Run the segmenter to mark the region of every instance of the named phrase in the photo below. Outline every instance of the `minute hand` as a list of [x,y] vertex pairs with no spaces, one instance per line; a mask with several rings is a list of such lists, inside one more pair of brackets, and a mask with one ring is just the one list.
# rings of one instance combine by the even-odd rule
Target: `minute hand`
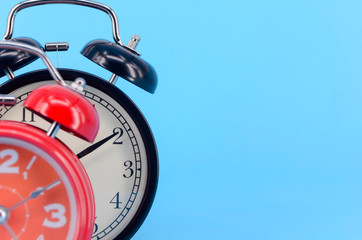
[[111,135],[101,140],[85,149],[79,153],[78,152],[77,156],[79,159],[87,155],[95,150],[105,143],[118,134],[118,132],[116,132]]

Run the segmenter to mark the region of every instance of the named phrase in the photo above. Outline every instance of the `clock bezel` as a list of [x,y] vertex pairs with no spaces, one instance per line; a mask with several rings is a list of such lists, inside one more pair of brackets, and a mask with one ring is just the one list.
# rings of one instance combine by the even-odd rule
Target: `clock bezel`
[[[95,209],[95,205],[93,191],[87,174],[84,168],[74,154],[61,142],[46,135],[44,131],[34,126],[19,122],[6,120],[0,122],[0,139],[14,139],[14,141],[9,143],[9,145],[19,146],[13,142],[24,142],[41,151],[40,155],[46,155],[56,164],[57,172],[60,171],[65,174],[67,181],[66,185],[72,190],[68,198],[73,197],[76,205],[73,211],[76,211],[76,226],[70,226],[74,235],[77,239],[87,239],[91,233],[94,225]],[[90,218],[90,221],[81,221],[85,218]],[[22,147],[31,151],[28,147]]]

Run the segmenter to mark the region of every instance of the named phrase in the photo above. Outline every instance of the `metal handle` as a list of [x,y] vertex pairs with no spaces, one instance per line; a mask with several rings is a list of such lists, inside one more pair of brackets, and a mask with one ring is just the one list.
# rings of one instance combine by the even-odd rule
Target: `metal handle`
[[106,13],[110,16],[112,24],[113,37],[116,43],[124,47],[126,46],[122,44],[119,32],[119,26],[117,17],[115,13],[111,8],[104,4],[87,0],[30,0],[24,1],[19,3],[12,8],[8,16],[6,31],[3,40],[7,40],[11,39],[13,32],[14,23],[15,15],[21,10],[29,7],[48,4],[71,4],[84,6],[94,8],[102,11]]
[[44,63],[48,69],[51,75],[57,83],[61,84],[59,85],[67,86],[67,85],[58,71],[51,62],[50,60],[45,53],[41,50],[30,45],[22,43],[10,41],[0,41],[0,48],[4,48],[17,50],[21,50],[35,55],[42,59]]

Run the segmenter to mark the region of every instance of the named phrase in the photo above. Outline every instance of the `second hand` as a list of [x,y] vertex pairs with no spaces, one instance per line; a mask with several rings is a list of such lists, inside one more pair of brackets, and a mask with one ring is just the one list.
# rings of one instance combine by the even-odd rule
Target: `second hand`
[[33,199],[37,198],[40,194],[47,190],[48,190],[52,188],[61,182],[61,180],[59,179],[55,181],[47,186],[34,191],[30,194],[30,196],[21,201],[12,207],[8,209],[8,213],[9,212],[19,206],[23,204],[29,200],[33,198]]

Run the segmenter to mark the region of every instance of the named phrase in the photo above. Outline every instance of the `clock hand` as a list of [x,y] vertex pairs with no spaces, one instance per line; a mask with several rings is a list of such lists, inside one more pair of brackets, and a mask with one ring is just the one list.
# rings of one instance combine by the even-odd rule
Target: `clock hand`
[[17,236],[15,234],[10,227],[5,221],[3,224],[14,240],[18,240]]
[[77,156],[79,159],[87,155],[95,150],[108,141],[116,135],[119,133],[117,132],[116,132],[92,145],[85,149],[79,153],[78,152]]
[[48,190],[52,188],[61,182],[61,180],[59,179],[55,181],[47,186],[34,191],[30,194],[30,196],[24,199],[12,207],[8,209],[9,212],[19,206],[23,204],[29,200],[33,198],[34,199],[36,198],[42,193],[46,190]]

